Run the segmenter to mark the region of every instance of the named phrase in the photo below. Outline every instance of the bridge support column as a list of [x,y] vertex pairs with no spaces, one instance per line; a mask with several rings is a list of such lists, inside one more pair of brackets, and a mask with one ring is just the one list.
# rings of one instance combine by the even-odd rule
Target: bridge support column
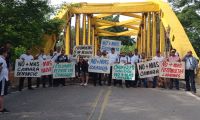
[[70,35],[71,31],[70,33],[71,29],[71,21],[70,19],[68,23],[67,21],[66,27],[65,36],[65,52],[68,56],[70,53],[70,47],[71,49],[70,44]]
[[91,15],[87,15],[88,21],[88,35],[87,40],[88,38],[88,43],[86,44],[91,45]]
[[156,31],[157,31],[156,27],[157,27],[156,23],[157,25],[156,18],[156,13],[153,13],[153,17],[152,20],[153,24],[152,33],[153,31],[152,40],[152,56],[155,56],[156,54],[157,45],[156,47],[157,41],[157,36],[156,38],[157,34]]
[[146,50],[147,48],[147,53],[146,53],[148,58],[152,57],[151,56],[151,14],[149,11],[148,15],[147,24],[147,46]]
[[76,46],[80,45],[80,15],[78,14],[76,14],[76,22],[75,26],[76,34]]
[[147,17],[146,13],[144,13],[143,20],[143,51],[147,56],[147,45],[146,32],[146,21],[147,23],[146,19]]
[[141,37],[140,39],[141,43],[141,52],[140,53],[144,52],[144,47],[143,49],[144,44],[143,46],[144,42],[142,41],[144,41],[143,36],[143,27],[142,25],[140,29]]
[[164,27],[162,22],[160,20],[160,51],[164,56],[165,54],[165,32]]
[[83,22],[82,20],[83,26],[83,42],[82,42],[84,46],[86,43],[86,16],[87,15],[83,14]]
[[92,27],[92,41],[93,51],[93,55],[95,55],[95,48],[96,50],[95,46],[96,48],[95,43],[95,29],[93,25]]

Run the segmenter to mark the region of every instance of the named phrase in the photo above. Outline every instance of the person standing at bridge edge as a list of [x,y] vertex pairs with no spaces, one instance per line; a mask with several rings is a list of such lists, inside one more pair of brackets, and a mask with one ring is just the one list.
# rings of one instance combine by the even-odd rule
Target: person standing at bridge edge
[[[56,62],[57,63],[69,62],[68,56],[66,55],[65,54],[65,50],[62,50],[60,55],[57,57]],[[58,78],[60,79],[56,79],[58,80],[56,84],[58,87],[60,83],[61,84],[64,86],[65,86],[65,78]]]
[[6,49],[2,49],[4,48],[0,49],[0,113],[4,113],[9,112],[8,110],[4,108],[4,97],[7,93],[8,87],[8,70],[6,61],[7,53]]
[[136,49],[135,48],[134,53],[131,59],[131,64],[135,64],[135,81],[133,81],[133,83],[132,87],[138,87],[138,83],[139,75],[137,67],[137,62],[138,64],[139,60],[141,57],[138,53],[138,49]]
[[188,51],[188,53],[186,54],[182,60],[185,62],[185,75],[186,87],[186,91],[191,91],[191,90],[195,93],[196,93],[195,80],[195,70],[198,66],[198,62],[196,58],[192,56],[192,51]]
[[[30,53],[30,49],[27,49],[25,54],[22,54],[20,57],[21,60],[29,62],[30,61],[35,59],[33,57]],[[19,81],[19,91],[23,91],[22,90],[24,86],[24,83],[25,77],[21,77]],[[31,77],[27,77],[28,81],[28,88],[29,90],[33,90],[32,85],[32,81],[31,80],[32,78]]]
[[[172,62],[180,62],[181,61],[180,57],[175,54],[176,52],[173,48],[170,53],[170,55],[167,59],[167,61]],[[170,81],[170,87],[168,88],[173,89],[174,84],[175,82],[175,86],[178,91],[179,89],[179,80],[177,79],[171,78]]]
[[[157,56],[153,57],[153,60],[160,62],[162,62],[164,59],[163,55],[162,57],[160,51],[158,50],[156,51],[156,55]],[[153,86],[151,87],[156,88],[157,86],[157,82],[159,78],[159,76],[155,76],[153,79]]]
[[[117,62],[118,56],[115,52],[115,48],[111,48],[111,53],[108,54],[109,61],[111,66],[110,69],[109,79],[108,82],[108,86],[111,86],[112,76],[112,65]],[[115,81],[115,80],[114,79],[114,81]]]

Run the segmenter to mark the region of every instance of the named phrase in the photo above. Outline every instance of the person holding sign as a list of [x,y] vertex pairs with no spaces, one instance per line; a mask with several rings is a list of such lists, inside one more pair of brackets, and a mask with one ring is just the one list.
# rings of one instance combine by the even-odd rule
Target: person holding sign
[[[163,58],[165,57],[161,56],[161,54],[159,50],[156,51],[156,56],[152,58],[154,59],[151,59],[157,61],[161,62],[165,59]],[[159,76],[155,76],[153,80],[153,86],[151,87],[156,88],[157,86],[157,82],[159,78]]]
[[[138,87],[142,87],[141,86],[143,82],[143,87],[147,88],[148,87],[147,82],[147,78],[138,78],[139,82],[138,83]],[[146,62],[147,60],[145,56],[145,55],[144,51],[142,54],[141,52],[141,59],[140,57],[139,62]]]
[[[21,60],[29,62],[30,61],[34,60],[33,56],[30,54],[30,49],[27,49],[25,54],[22,54],[20,57]],[[19,91],[23,91],[22,90],[24,86],[24,81],[26,77],[21,77],[19,81]],[[32,85],[32,81],[31,80],[32,78],[31,77],[27,77],[28,81],[28,88],[29,90],[33,90]]]
[[[48,56],[47,54],[47,59],[53,61],[51,62],[55,62],[54,56],[55,58],[53,51],[54,50],[50,50],[50,52]],[[51,74],[52,75],[48,75],[49,85],[49,87],[52,87],[53,85],[53,75]]]
[[81,84],[79,85],[83,86],[87,86],[89,77],[88,69],[88,65],[89,66],[87,61],[84,60],[82,56],[79,57],[78,67],[78,71],[79,75],[81,78]]
[[5,48],[1,48],[0,51],[0,113],[5,113],[9,112],[8,110],[4,108],[4,96],[7,95],[8,87],[8,72],[9,74],[6,61],[6,58],[8,54],[7,55],[7,50]]
[[[98,79],[99,81],[99,85],[102,86],[101,79],[101,73],[92,73],[93,77],[94,85],[95,87]],[[101,52],[99,49],[97,52],[97,55],[94,57],[97,58],[97,59],[102,57]]]
[[111,48],[111,53],[108,54],[109,61],[111,66],[110,71],[109,79],[108,82],[108,86],[111,86],[112,76],[112,65],[117,62],[118,56],[115,52],[115,48]]
[[[127,56],[126,58],[124,51],[123,53],[122,51],[118,58],[117,63],[120,64],[124,65],[127,64],[128,60]],[[114,78],[114,86],[118,83],[122,88],[122,80],[115,80]]]
[[[43,88],[47,87],[46,86],[45,87],[46,83],[47,76],[42,76],[39,78],[37,78],[36,86],[38,89],[40,85],[40,81],[42,81]],[[42,49],[41,48],[40,53],[41,54],[37,55],[37,59],[41,62],[42,62],[47,59],[47,57],[44,53],[44,49]]]
[[192,51],[188,51],[188,53],[184,56],[183,61],[185,61],[185,77],[186,87],[186,91],[190,91],[191,90],[195,93],[196,93],[195,78],[195,70],[198,66],[198,62],[196,58],[192,56]]
[[[135,49],[134,52],[134,54],[131,59],[131,64],[135,64],[135,66],[137,67],[137,63],[138,63],[140,58],[141,58],[139,54],[138,53],[138,49]],[[133,81],[133,85],[131,86],[136,87],[137,87],[138,83],[139,76],[138,78],[139,75],[138,70],[137,68],[136,68],[135,79],[135,81]]]
[[[69,56],[65,55],[65,50],[62,50],[60,55],[57,57],[56,62],[57,63],[69,62],[68,57]],[[58,81],[55,81],[57,86],[60,84],[63,84],[61,85],[65,86],[65,78],[59,78]]]
[[[173,48],[170,53],[170,55],[167,59],[167,61],[172,62],[181,62],[181,61],[180,57],[175,54],[176,52]],[[168,88],[173,89],[174,84],[175,82],[175,86],[178,91],[179,89],[179,80],[177,79],[171,78],[170,81],[170,87]]]

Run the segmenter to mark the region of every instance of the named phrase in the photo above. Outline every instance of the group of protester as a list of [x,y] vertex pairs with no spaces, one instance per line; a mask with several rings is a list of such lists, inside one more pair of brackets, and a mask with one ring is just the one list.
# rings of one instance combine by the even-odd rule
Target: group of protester
[[[112,79],[112,64],[131,64],[137,67],[136,63],[143,62],[150,60],[155,60],[160,62],[164,60],[171,62],[179,62],[184,61],[186,66],[185,65],[186,72],[185,76],[186,86],[186,91],[192,91],[196,94],[195,79],[195,70],[198,66],[198,62],[196,58],[192,56],[192,52],[188,50],[188,52],[183,59],[180,58],[175,49],[171,49],[169,57],[166,58],[161,55],[160,51],[156,51],[156,56],[151,59],[145,57],[145,53],[139,54],[137,49],[134,50],[134,53],[131,52],[127,54],[123,52],[118,55],[115,51],[115,48],[112,48],[110,54],[106,51],[98,51],[95,57],[100,58],[108,58],[111,66],[110,70],[110,74],[96,73],[89,73],[88,70],[89,64],[88,60],[84,59],[83,57],[79,57],[78,60],[74,59],[72,55],[67,56],[65,53],[65,50],[62,50],[58,47],[56,51],[50,50],[49,54],[45,54],[43,49],[39,54],[33,57],[29,48],[26,53],[22,54],[19,59],[24,61],[39,60],[51,60],[56,63],[69,62],[74,62],[75,64],[76,78],[81,81],[80,86],[88,86],[88,81],[91,76],[95,87],[97,83],[101,86],[105,84],[111,87],[112,83],[115,87],[116,85],[123,86],[123,81],[121,80]],[[8,49],[2,48],[0,50],[0,94],[0,112],[8,112],[8,110],[3,107],[3,96],[7,94],[8,82],[8,68],[9,62],[5,59],[8,57],[9,53]],[[132,87],[150,87],[148,83],[152,80],[152,84],[151,87],[155,88],[158,86],[158,82],[160,78],[158,76],[151,78],[139,78],[138,70],[136,69],[135,81],[126,80],[125,85],[127,88]],[[41,82],[44,89],[48,80],[48,86],[51,87],[53,86],[56,87],[60,85],[65,86],[65,78],[53,79],[53,75],[45,75],[37,78],[36,83],[36,87],[39,87]],[[171,90],[175,86],[176,89],[179,90],[179,79],[169,79],[169,87]],[[25,77],[19,78],[19,92],[24,88],[24,83]],[[33,91],[32,82],[32,78],[28,76],[28,89]],[[162,80],[165,82],[168,80]]]

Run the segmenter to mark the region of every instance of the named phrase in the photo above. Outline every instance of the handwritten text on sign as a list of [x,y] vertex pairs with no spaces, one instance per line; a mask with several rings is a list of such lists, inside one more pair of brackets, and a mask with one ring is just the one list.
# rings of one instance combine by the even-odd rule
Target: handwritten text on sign
[[102,73],[110,73],[110,68],[109,59],[103,58],[91,58],[89,61],[89,66],[88,70],[89,72]]
[[139,71],[139,77],[141,78],[145,78],[150,77],[159,76],[159,61],[155,61],[153,60],[151,61],[144,62],[140,63],[137,63],[138,73]]
[[55,63],[53,67],[53,78],[70,78],[75,77],[75,64],[73,63]]
[[111,52],[111,48],[115,48],[116,53],[120,54],[118,53],[120,53],[121,45],[121,41],[112,40],[106,39],[102,39],[101,42],[101,51],[107,50],[105,51],[110,52]]
[[44,75],[51,75],[53,71],[53,61],[51,60],[43,60],[45,61],[41,61],[41,74]]
[[113,71],[112,75],[112,79],[125,80],[135,80],[135,65],[126,65],[118,64],[114,64],[112,70]]
[[93,47],[90,45],[78,45],[80,46],[75,46],[73,50],[73,57],[77,57],[76,58],[79,56],[80,57],[84,57],[82,58],[87,59],[91,58],[91,57],[93,53]]
[[185,79],[185,63],[183,62],[170,62],[164,61],[160,63],[160,67],[159,74],[160,77],[169,78]]
[[28,61],[30,62],[26,61],[23,61],[18,59],[16,60],[15,69],[15,77],[39,77],[41,76],[40,67],[40,63],[38,60]]

